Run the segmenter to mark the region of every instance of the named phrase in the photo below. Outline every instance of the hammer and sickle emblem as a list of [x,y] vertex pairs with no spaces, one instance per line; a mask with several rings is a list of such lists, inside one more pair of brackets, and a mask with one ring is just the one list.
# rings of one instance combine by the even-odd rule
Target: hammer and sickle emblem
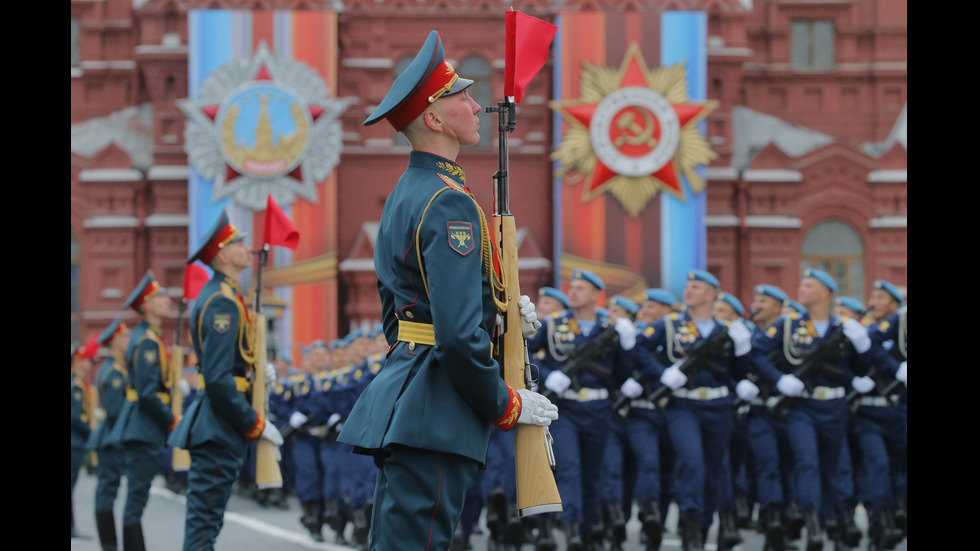
[[616,124],[619,129],[623,131],[615,140],[614,144],[617,148],[624,144],[636,146],[645,145],[651,148],[655,147],[657,141],[653,136],[654,129],[656,124],[652,114],[647,109],[636,109],[642,112],[644,125],[639,124],[636,118],[636,110],[630,110],[625,112],[616,119]]

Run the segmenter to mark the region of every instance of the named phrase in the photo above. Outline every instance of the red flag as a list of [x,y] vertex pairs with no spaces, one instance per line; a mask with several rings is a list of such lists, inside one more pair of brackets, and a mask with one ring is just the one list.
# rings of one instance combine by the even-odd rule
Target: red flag
[[185,266],[183,288],[183,298],[189,301],[195,300],[203,286],[210,278],[208,271],[200,264],[196,262]]
[[83,348],[82,347],[81,357],[88,359],[94,358],[97,354],[99,346],[98,338],[99,334],[93,334],[92,336]]
[[286,247],[292,250],[296,249],[299,239],[299,233],[291,221],[282,210],[275,202],[270,194],[267,199],[267,203],[264,230],[263,244],[277,245]]
[[520,103],[524,96],[524,89],[546,63],[551,43],[557,30],[557,26],[515,10],[510,10],[505,13],[506,37],[505,80],[505,96],[509,97],[513,96],[516,103]]

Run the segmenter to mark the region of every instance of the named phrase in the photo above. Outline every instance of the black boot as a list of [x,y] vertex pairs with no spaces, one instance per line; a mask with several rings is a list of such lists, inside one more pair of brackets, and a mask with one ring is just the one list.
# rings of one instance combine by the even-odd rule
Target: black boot
[[612,543],[616,546],[621,546],[626,539],[626,526],[627,520],[621,504],[617,501],[611,501],[607,506],[606,511],[606,515],[610,532],[610,536]]
[[718,511],[719,523],[717,542],[718,549],[723,550],[730,550],[742,542],[736,523],[734,510],[727,508]]
[[737,492],[735,495],[735,514],[736,526],[740,529],[746,529],[750,527],[752,523],[752,504],[747,495],[743,492]]
[[853,508],[848,508],[840,514],[841,522],[841,526],[843,533],[843,540],[849,547],[859,547],[863,535],[861,529],[856,523]]
[[347,542],[344,535],[344,529],[346,525],[345,519],[353,515],[347,510],[350,508],[345,505],[344,511],[348,513],[346,516],[342,512],[341,505],[338,499],[325,499],[324,504],[324,512],[321,518],[321,524],[327,525],[335,534],[335,541],[339,543]]
[[778,505],[774,505],[766,508],[762,513],[762,522],[765,536],[764,551],[786,551],[785,533],[781,518],[781,513]]
[[645,538],[646,551],[657,551],[660,547],[662,541],[663,529],[662,519],[658,504],[655,502],[652,501],[642,504],[638,515],[641,522],[641,533]]
[[907,537],[907,505],[905,497],[895,499],[894,516],[896,525],[902,532],[903,537]]
[[505,518],[503,524],[503,540],[506,545],[518,548],[524,543],[524,525],[519,515],[516,503],[507,503],[505,507]]
[[325,541],[322,534],[322,524],[318,509],[316,502],[310,501],[301,503],[303,513],[300,519],[301,524],[308,530],[313,540],[319,542]]
[[850,547],[847,543],[845,535],[845,532],[842,520],[842,516],[828,518],[824,527],[828,537],[834,544],[834,551],[850,551]]
[[123,526],[122,531],[123,551],[145,551],[145,543],[141,524],[138,523],[133,525]]
[[701,522],[698,517],[688,517],[680,520],[681,529],[682,547],[683,551],[704,551]]
[[507,505],[506,501],[506,497],[501,487],[497,486],[492,489],[485,502],[485,509],[486,513],[485,518],[486,525],[489,532],[489,536],[488,540],[497,544],[503,542],[503,532],[507,514],[506,509]]
[[880,514],[880,520],[883,530],[883,539],[884,549],[893,549],[903,540],[903,533],[898,527],[895,520],[894,514],[890,508],[884,508]]
[[354,541],[357,545],[362,547],[366,545],[368,541],[369,527],[369,521],[366,515],[366,510],[363,508],[357,508],[352,511],[353,531],[353,537]]
[[95,515],[96,519],[96,526],[102,551],[118,551],[118,542],[115,527],[114,514],[112,510],[96,511]]
[[805,524],[805,520],[796,503],[791,501],[787,504],[785,514],[785,521],[784,525],[786,530],[786,534],[788,538],[793,540],[801,538],[802,530]]
[[539,518],[537,524],[537,534],[535,542],[535,551],[556,551],[557,545],[553,533],[553,521],[548,514]]
[[564,525],[564,531],[566,539],[566,551],[585,551],[585,544],[578,523],[571,522]]
[[810,510],[805,515],[805,526],[807,534],[806,547],[806,551],[821,551],[823,546],[823,536],[820,521],[817,512]]

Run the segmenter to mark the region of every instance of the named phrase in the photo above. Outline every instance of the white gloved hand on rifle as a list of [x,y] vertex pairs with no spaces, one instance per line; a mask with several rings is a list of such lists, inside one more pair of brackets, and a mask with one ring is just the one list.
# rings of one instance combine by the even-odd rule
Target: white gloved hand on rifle
[[740,319],[732,321],[728,328],[728,333],[734,344],[734,352],[736,357],[743,356],[751,351],[751,334],[743,321]]
[[549,374],[545,381],[545,387],[555,393],[560,394],[569,388],[571,384],[570,378],[561,371],[554,371]]
[[265,369],[265,380],[266,388],[267,392],[275,388],[277,380],[277,374],[276,369],[273,363],[267,363]]
[[537,331],[541,326],[541,322],[538,320],[535,306],[527,295],[521,295],[518,302],[518,306],[520,310],[522,318],[522,334],[526,339],[535,335]]
[[785,396],[793,397],[797,396],[803,392],[805,388],[805,384],[793,374],[784,374],[778,380],[776,386],[778,391]]
[[627,318],[623,317],[617,319],[614,326],[620,338],[620,344],[623,350],[628,351],[634,347],[636,342],[636,326]]
[[307,416],[300,411],[296,411],[291,414],[289,421],[290,426],[294,428],[298,428],[304,424],[307,420]]
[[861,394],[866,394],[875,388],[875,381],[869,376],[856,377],[853,378],[851,383],[854,390]]
[[687,376],[679,369],[683,362],[681,360],[665,370],[660,379],[661,383],[673,390],[680,388],[687,383]]
[[848,319],[844,321],[842,329],[845,335],[851,342],[855,349],[859,354],[868,351],[871,346],[871,341],[867,329],[859,322],[853,319]]
[[633,399],[639,398],[643,392],[643,386],[633,378],[631,377],[622,384],[620,388],[621,393],[628,398]]
[[277,446],[281,446],[284,441],[281,434],[275,425],[267,420],[260,438],[270,441]]
[[743,401],[750,402],[758,396],[760,391],[757,385],[748,379],[742,379],[737,383],[735,388],[737,396]]
[[548,427],[553,420],[558,419],[558,407],[542,395],[527,389],[519,389],[517,392],[521,399],[521,410],[517,423],[536,425]]

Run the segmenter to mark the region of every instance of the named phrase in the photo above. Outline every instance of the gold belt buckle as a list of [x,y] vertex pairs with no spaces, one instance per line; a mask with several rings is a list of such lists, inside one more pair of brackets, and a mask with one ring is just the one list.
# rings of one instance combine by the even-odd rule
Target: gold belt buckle
[[826,388],[824,387],[818,387],[815,391],[815,398],[822,400],[826,399],[828,394]]
[[587,393],[588,389],[586,388],[581,388],[578,393],[579,400],[581,401],[585,401],[587,397]]
[[698,395],[700,400],[706,400],[708,396],[708,389],[703,387],[702,387],[698,389]]

